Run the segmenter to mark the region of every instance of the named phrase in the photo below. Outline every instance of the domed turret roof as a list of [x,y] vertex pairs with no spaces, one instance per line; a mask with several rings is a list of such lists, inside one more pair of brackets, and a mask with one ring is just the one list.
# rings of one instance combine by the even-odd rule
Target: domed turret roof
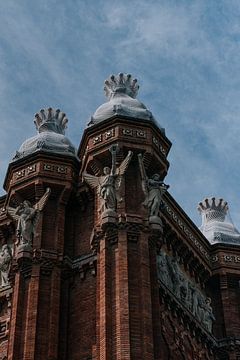
[[65,135],[65,130],[67,126],[68,119],[67,119],[65,114],[59,110],[49,108],[47,109],[43,109],[38,113],[35,116],[34,122],[36,126],[38,133],[37,135],[26,140],[24,142],[20,147],[13,159],[14,161],[20,158],[22,158],[30,154],[40,151],[55,153],[60,154],[67,154],[72,156],[76,156],[76,150],[70,141]]
[[104,90],[107,97],[108,101],[97,108],[97,109],[91,118],[91,120],[88,125],[91,126],[103,122],[103,121],[118,115],[121,116],[131,117],[131,118],[150,121],[156,124],[156,121],[153,116],[151,112],[146,108],[147,107],[136,98],[138,92],[139,86],[136,79],[132,79],[132,77],[130,74],[126,75],[126,74],[121,73],[118,75],[111,75],[105,82]]

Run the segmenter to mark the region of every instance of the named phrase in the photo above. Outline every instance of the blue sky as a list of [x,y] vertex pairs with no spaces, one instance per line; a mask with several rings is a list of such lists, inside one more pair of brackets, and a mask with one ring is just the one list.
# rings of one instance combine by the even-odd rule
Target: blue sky
[[171,165],[166,181],[171,186],[170,192],[193,220],[200,226],[200,217],[196,210],[197,203],[207,196],[220,196],[229,202],[232,217],[236,226],[240,229],[240,81],[240,0],[178,0],[138,1],[50,0],[9,0],[1,3],[0,14],[0,106],[1,114],[0,139],[0,177],[3,182],[8,163],[23,141],[36,133],[33,122],[34,114],[42,108],[51,106],[63,110],[69,119],[68,136],[74,144],[78,146],[83,130],[91,115],[100,104],[104,102],[103,83],[109,74],[123,72],[130,73],[138,79],[140,86],[138,98],[151,110],[173,144],[169,157]]

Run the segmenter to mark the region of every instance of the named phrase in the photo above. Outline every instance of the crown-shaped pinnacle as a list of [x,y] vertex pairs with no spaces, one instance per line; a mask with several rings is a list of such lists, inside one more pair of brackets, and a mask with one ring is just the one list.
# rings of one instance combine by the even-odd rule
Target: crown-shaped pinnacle
[[228,203],[221,198],[219,199],[214,198],[216,197],[212,197],[210,198],[206,198],[201,202],[198,205],[198,211],[203,215],[205,215],[205,219],[207,222],[210,221],[224,221],[226,215],[228,211]]
[[210,198],[206,198],[201,202],[198,204],[198,208],[199,212],[214,211],[222,211],[225,213],[227,213],[228,209],[228,203],[221,198],[219,199],[217,199],[214,197]]
[[104,92],[105,90],[105,95],[110,99],[114,94],[119,93],[124,93],[128,95],[133,98],[135,98],[136,97],[138,92],[139,86],[137,83],[137,79],[132,79],[132,76],[129,74],[125,74],[121,73],[117,75],[112,75],[106,80],[105,81]]
[[45,131],[51,131],[65,135],[65,130],[67,126],[68,119],[66,118],[66,114],[62,112],[58,109],[56,110],[52,108],[47,108],[49,109],[42,109],[37,113],[35,115],[34,123],[39,133]]

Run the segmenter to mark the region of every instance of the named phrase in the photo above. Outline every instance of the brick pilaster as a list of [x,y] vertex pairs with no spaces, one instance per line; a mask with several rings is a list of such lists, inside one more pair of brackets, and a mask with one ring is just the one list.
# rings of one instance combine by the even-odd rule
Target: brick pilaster
[[116,289],[116,320],[117,352],[117,360],[130,360],[130,327],[129,321],[130,317],[129,308],[129,295],[128,262],[128,251],[127,232],[124,230],[120,230],[118,236],[118,265],[116,271],[117,284]]
[[140,279],[141,293],[141,308],[142,346],[142,359],[147,360],[153,360],[153,339],[152,316],[152,306],[151,291],[150,268],[150,258],[148,237],[147,234],[142,232],[139,237],[140,257],[140,268],[141,274],[140,272],[141,281]]
[[99,263],[100,261],[99,272],[99,355],[98,360],[111,360],[111,303],[110,299],[111,285],[111,271],[109,255],[109,251],[106,236],[101,240],[100,244]]

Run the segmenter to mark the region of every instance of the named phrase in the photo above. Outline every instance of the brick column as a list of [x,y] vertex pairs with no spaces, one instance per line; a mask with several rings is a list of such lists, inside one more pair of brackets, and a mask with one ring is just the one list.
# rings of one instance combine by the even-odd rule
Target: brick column
[[99,268],[98,266],[99,274],[99,294],[98,292],[99,300],[99,355],[98,360],[111,360],[111,297],[111,269],[109,255],[109,251],[106,237],[103,237],[100,242],[99,263]]
[[128,286],[129,288],[128,271],[128,251],[127,234],[126,230],[119,230],[118,239],[118,260],[116,272],[116,325],[117,347],[117,360],[130,360],[130,330],[129,325],[130,320],[129,307],[129,293]]
[[152,301],[151,290],[150,267],[150,260],[149,243],[148,234],[142,232],[139,237],[140,261],[140,271],[141,271],[140,275],[141,297],[141,312],[142,334],[142,359],[147,360],[153,360],[153,341],[152,318]]
[[11,322],[9,338],[8,351],[8,355],[7,360],[22,360],[21,345],[22,334],[23,324],[22,310],[24,305],[24,279],[22,273],[16,273],[15,280],[14,289],[12,303]]
[[39,292],[40,269],[40,265],[34,265],[32,271],[31,277],[28,290],[28,295],[26,313],[26,318],[24,344],[23,360],[34,360],[35,358],[36,345],[37,327],[38,308]]

